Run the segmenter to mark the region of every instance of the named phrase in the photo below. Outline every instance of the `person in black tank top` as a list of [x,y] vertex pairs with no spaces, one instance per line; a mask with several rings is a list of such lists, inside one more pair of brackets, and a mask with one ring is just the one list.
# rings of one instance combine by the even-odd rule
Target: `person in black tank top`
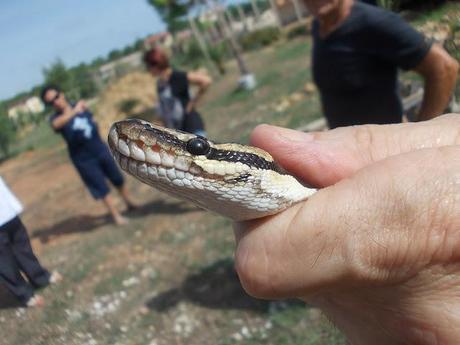
[[[154,48],[144,53],[144,62],[148,70],[153,76],[157,78],[157,90],[160,114],[165,126],[202,136],[206,136],[205,126],[201,116],[196,110],[196,106],[198,101],[208,88],[212,81],[207,75],[199,72],[187,72],[174,69],[170,66],[168,57],[160,48]],[[195,96],[192,99],[189,89],[191,84],[197,86],[198,90]]]

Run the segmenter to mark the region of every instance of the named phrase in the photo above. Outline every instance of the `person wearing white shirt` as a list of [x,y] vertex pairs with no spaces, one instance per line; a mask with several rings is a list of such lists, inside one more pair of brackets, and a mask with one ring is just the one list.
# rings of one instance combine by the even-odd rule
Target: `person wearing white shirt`
[[[3,283],[12,294],[16,296],[21,303],[29,307],[36,306],[41,306],[45,303],[42,296],[35,294],[35,289],[41,288],[58,281],[62,279],[61,275],[55,270],[52,274],[42,266],[33,252],[27,231],[19,216],[23,210],[22,205],[5,183],[0,176],[0,283]],[[26,276],[27,280],[22,276],[21,272]]]

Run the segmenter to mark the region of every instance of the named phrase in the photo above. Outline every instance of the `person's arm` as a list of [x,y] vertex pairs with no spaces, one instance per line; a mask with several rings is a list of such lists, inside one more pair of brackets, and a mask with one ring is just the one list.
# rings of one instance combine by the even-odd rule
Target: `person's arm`
[[420,74],[424,80],[425,92],[418,120],[426,120],[437,116],[444,112],[446,108],[457,78],[458,64],[439,44],[434,43],[414,28],[399,15],[388,11],[374,8],[372,19],[369,23],[369,31],[374,39],[367,42],[370,50],[376,52],[376,56],[404,70],[414,70]]
[[460,115],[446,115],[430,121],[394,125],[345,127],[327,132],[307,133],[270,126],[258,126],[251,137],[252,144],[266,150],[286,169],[308,185],[323,187],[306,201],[296,204],[277,215],[235,224],[235,235],[237,242],[235,265],[243,286],[247,292],[256,297],[274,299],[293,297],[300,298],[320,308],[347,336],[353,345],[422,344],[460,344],[460,295],[459,291],[460,281],[460,182],[459,178],[460,164]]
[[419,121],[427,120],[436,117],[444,112],[448,104],[456,83],[459,66],[458,62],[453,58],[438,44],[433,44],[423,60],[416,66],[415,71],[422,75],[424,82],[424,95],[421,108],[418,117]]
[[73,108],[70,106],[65,109],[62,113],[62,114],[58,116],[51,121],[51,124],[54,130],[58,130],[64,127],[73,117],[87,109],[86,103],[82,100],[80,100]]
[[191,101],[187,104],[187,108],[186,110],[189,114],[197,105],[199,101],[208,88],[212,84],[212,79],[204,73],[198,72],[187,72],[187,78],[189,83],[198,87],[197,93],[194,98],[190,100]]

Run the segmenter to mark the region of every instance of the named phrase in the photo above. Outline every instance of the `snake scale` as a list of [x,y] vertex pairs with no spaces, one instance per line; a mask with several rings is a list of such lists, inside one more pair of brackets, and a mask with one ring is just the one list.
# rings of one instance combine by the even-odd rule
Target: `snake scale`
[[317,190],[305,187],[292,176],[282,170],[274,161],[270,154],[258,148],[234,143],[216,143],[203,137],[159,126],[137,119],[127,119],[113,124],[109,132],[108,143],[114,157],[122,169],[139,180],[160,190],[179,198],[191,201],[201,207],[238,221],[253,219],[275,214],[298,202],[306,199]]

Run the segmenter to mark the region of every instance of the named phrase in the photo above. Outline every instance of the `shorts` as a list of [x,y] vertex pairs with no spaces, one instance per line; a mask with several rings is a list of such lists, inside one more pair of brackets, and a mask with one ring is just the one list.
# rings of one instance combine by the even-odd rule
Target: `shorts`
[[124,183],[124,178],[121,172],[110,153],[107,149],[100,153],[97,157],[81,161],[74,161],[74,164],[82,179],[86,187],[87,187],[94,199],[100,199],[105,197],[110,191],[109,187],[106,181],[106,179],[110,180],[113,185],[120,188]]

